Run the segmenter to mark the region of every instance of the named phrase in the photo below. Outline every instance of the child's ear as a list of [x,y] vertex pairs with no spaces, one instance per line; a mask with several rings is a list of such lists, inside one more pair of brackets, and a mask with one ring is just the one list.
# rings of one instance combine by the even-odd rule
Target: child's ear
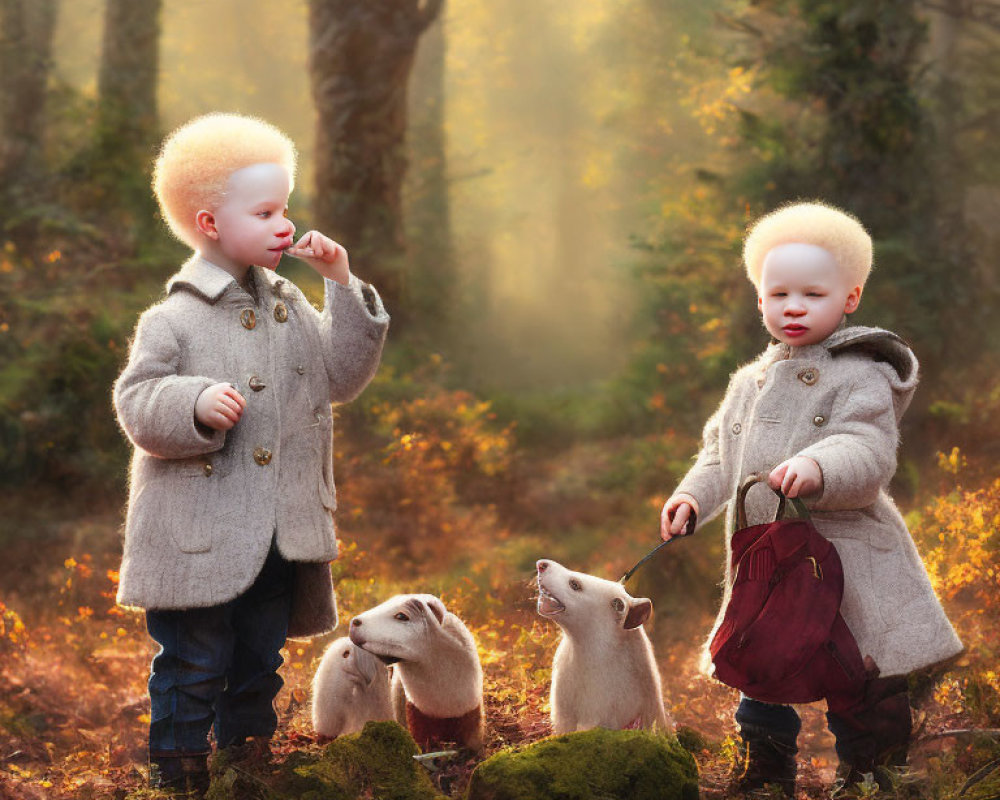
[[201,210],[196,214],[195,221],[197,229],[211,239],[217,240],[219,237],[214,216],[212,213],[206,210]]
[[758,310],[762,312],[762,308],[763,302],[762,296],[758,293]]
[[845,304],[845,313],[850,314],[857,310],[859,306],[861,294],[862,290],[860,286],[856,286],[851,291],[847,297]]

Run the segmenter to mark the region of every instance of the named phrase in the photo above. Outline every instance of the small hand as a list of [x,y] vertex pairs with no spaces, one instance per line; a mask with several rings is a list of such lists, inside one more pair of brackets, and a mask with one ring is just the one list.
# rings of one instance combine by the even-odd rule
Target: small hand
[[297,243],[288,248],[285,252],[289,255],[299,258],[305,261],[317,272],[324,277],[347,286],[350,280],[350,272],[348,255],[345,248],[328,237],[316,231],[312,230],[304,234]]
[[698,503],[692,496],[680,493],[673,496],[667,500],[661,512],[660,529],[661,537],[665,542],[677,536],[686,535],[689,520],[698,514]]
[[810,458],[801,456],[795,456],[779,464],[768,476],[768,484],[772,489],[781,491],[786,497],[792,498],[814,494],[821,492],[823,488],[823,479],[822,472],[817,462]]
[[229,383],[218,383],[205,388],[197,398],[195,408],[195,418],[204,425],[214,430],[227,431],[234,427],[239,421],[246,406],[246,401],[240,393]]

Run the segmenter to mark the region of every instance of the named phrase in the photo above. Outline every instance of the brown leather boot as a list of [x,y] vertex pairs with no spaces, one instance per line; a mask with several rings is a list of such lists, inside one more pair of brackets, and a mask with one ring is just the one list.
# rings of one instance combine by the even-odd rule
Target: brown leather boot
[[155,752],[150,754],[149,761],[151,787],[168,792],[176,797],[202,800],[210,785],[210,777],[208,767],[208,753]]
[[788,798],[794,798],[797,769],[796,755],[799,750],[794,742],[783,741],[766,731],[743,725],[740,730],[741,742],[739,752],[740,758],[733,788],[749,797],[773,797],[769,787],[776,787]]
[[912,718],[905,676],[875,679],[869,683],[862,705],[845,712],[827,714],[828,725],[836,740],[836,749],[840,763],[838,774],[846,788],[862,782],[870,774],[882,790],[892,789],[892,770],[906,765],[912,728]]

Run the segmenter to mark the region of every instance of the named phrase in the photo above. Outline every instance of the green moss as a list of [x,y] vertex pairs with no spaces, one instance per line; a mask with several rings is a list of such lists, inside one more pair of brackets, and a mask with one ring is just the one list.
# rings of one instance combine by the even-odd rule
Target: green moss
[[[410,735],[395,722],[368,722],[361,733],[337,738],[321,754],[293,753],[286,761],[267,793],[268,800],[353,800],[360,797],[375,797],[381,800],[435,800],[439,797],[425,771],[412,757],[420,752]],[[230,795],[214,793],[216,787],[213,782],[213,791],[208,800],[230,800]]]
[[672,737],[644,731],[618,731],[595,729],[546,739],[531,745],[498,753],[478,766],[472,776],[466,800],[656,800],[698,800],[697,768],[691,755]]
[[679,726],[676,731],[676,735],[678,742],[684,749],[693,754],[709,750],[709,751],[718,749],[718,745],[714,745],[709,739],[700,732],[688,726]]

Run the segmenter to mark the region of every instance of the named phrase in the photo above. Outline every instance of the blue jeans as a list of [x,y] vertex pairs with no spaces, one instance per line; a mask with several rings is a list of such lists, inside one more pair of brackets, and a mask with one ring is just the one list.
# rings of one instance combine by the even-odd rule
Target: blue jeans
[[283,662],[279,652],[286,639],[292,596],[294,566],[283,559],[273,542],[265,563],[251,587],[232,601],[213,607],[176,610],[147,610],[147,632],[162,648],[152,661],[148,688],[151,702],[150,755],[199,754],[210,752],[209,733],[214,729],[217,746],[224,747],[242,743],[248,736],[272,736],[278,724],[273,701],[284,682],[276,672]]

